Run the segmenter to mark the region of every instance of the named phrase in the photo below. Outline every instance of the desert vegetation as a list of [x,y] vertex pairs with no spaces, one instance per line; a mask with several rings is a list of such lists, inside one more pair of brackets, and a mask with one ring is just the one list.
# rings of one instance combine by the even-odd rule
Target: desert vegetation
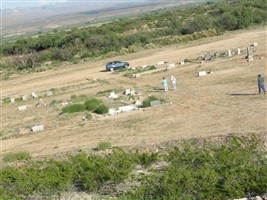
[[6,60],[0,64],[1,71],[5,71],[3,78],[7,79],[9,75],[16,71],[38,71],[53,67],[64,61],[76,63],[84,59],[89,59],[99,57],[110,57],[118,55],[122,55],[135,52],[145,48],[153,48],[164,45],[179,43],[220,34],[226,31],[232,31],[266,23],[267,16],[266,11],[266,2],[263,0],[257,0],[253,1],[247,0],[243,1],[237,0],[232,1],[222,1],[215,3],[208,2],[203,5],[186,7],[185,9],[178,8],[157,10],[152,13],[133,18],[121,18],[112,22],[103,24],[98,27],[74,28],[69,31],[56,31],[34,37],[23,37],[19,38],[15,41],[5,42],[1,47],[1,55],[6,56],[13,56]]
[[[267,184],[265,180],[267,179],[267,170],[266,153],[262,148],[261,136],[252,134],[244,136],[230,136],[225,140],[219,140],[215,142],[211,142],[198,140],[191,140],[179,142],[168,147],[164,152],[150,153],[134,151],[127,151],[117,148],[113,148],[111,152],[100,155],[83,152],[69,157],[63,160],[52,159],[44,161],[24,160],[24,162],[20,160],[20,169],[9,164],[2,169],[0,175],[0,193],[1,199],[26,199],[34,196],[38,196],[46,199],[59,198],[64,191],[67,191],[74,187],[79,191],[93,192],[102,196],[103,187],[109,187],[110,193],[105,193],[105,198],[108,199],[109,195],[116,199],[226,199],[236,198],[240,197],[260,195],[266,192]],[[97,151],[111,148],[110,142],[101,142],[98,146]],[[120,191],[115,189],[120,183],[129,184],[128,190]],[[137,176],[133,175],[137,165],[140,171],[142,168],[142,173]],[[135,183],[135,188],[130,187],[129,183]],[[159,163],[166,163],[160,166]]]

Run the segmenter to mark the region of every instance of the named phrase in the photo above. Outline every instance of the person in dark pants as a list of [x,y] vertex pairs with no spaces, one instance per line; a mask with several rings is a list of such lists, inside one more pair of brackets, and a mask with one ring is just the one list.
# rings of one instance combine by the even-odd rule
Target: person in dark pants
[[264,77],[263,77],[260,75],[258,75],[257,82],[258,84],[259,94],[261,94],[261,89],[264,93],[265,95],[266,93],[264,85]]

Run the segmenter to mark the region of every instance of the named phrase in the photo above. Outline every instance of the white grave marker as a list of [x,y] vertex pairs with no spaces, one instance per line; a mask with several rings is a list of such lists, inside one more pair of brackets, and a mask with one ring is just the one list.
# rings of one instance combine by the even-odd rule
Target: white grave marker
[[10,98],[10,102],[13,103],[15,103],[15,98]]
[[40,126],[33,126],[31,130],[34,132],[40,131],[44,130],[44,126],[42,125],[38,125]]
[[19,111],[26,110],[27,109],[27,105],[22,105],[24,106],[19,106],[18,109]]
[[202,76],[206,76],[207,75],[206,71],[200,71],[199,73],[198,71],[198,76],[201,77]]
[[156,64],[161,65],[165,64],[164,63],[164,61],[160,61]]
[[23,101],[24,100],[27,100],[27,96],[25,95],[21,97]]
[[32,92],[32,97],[34,98],[38,98],[38,95],[34,92]]
[[53,92],[51,91],[47,91],[46,95],[49,96],[53,96]]
[[237,55],[240,55],[241,53],[241,49],[239,47],[237,50]]

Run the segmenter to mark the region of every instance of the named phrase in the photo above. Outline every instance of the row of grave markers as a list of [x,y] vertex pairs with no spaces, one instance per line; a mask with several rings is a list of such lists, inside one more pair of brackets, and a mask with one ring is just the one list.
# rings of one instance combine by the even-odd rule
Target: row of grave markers
[[[53,92],[51,91],[47,91],[46,94],[46,96],[53,96]],[[38,95],[34,92],[33,91],[31,95],[32,97],[33,98],[38,98]],[[26,101],[28,98],[28,96],[26,95],[24,95],[20,98],[24,101]],[[15,98],[10,98],[10,102],[13,103],[15,103],[16,99],[15,101]]]

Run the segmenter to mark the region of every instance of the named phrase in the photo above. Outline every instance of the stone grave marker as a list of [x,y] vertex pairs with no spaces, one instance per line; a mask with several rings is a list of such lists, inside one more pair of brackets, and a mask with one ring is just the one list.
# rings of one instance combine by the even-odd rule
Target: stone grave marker
[[126,89],[124,92],[125,95],[130,95],[131,94],[131,90],[130,89]]
[[32,97],[34,98],[38,98],[38,95],[34,92],[32,92]]
[[147,65],[142,65],[141,68],[145,68],[149,66]]
[[198,76],[201,77],[202,76],[206,76],[207,75],[206,71],[200,71],[199,73],[198,71]]
[[39,125],[37,126],[33,126],[31,130],[34,132],[40,131],[44,130],[44,126],[43,125]]
[[27,95],[25,95],[20,98],[23,100],[27,100],[28,96],[27,98]]
[[47,91],[46,95],[49,96],[53,96],[53,92],[51,91]]
[[163,61],[160,61],[156,64],[161,65],[162,65],[166,62]]
[[182,65],[185,65],[185,62],[183,61],[178,64]]
[[10,98],[10,102],[13,103],[15,103],[15,98]]
[[228,50],[228,57],[231,57],[232,55],[232,54],[231,50]]
[[116,92],[111,92],[108,98],[118,98],[118,95],[116,94],[114,93]]
[[155,101],[151,101],[150,104],[151,107],[157,106],[161,104],[160,100],[153,100]]
[[22,105],[24,106],[19,106],[18,109],[19,111],[26,110],[27,109],[27,105]]
[[241,49],[239,47],[237,50],[237,55],[240,55],[241,53]]

